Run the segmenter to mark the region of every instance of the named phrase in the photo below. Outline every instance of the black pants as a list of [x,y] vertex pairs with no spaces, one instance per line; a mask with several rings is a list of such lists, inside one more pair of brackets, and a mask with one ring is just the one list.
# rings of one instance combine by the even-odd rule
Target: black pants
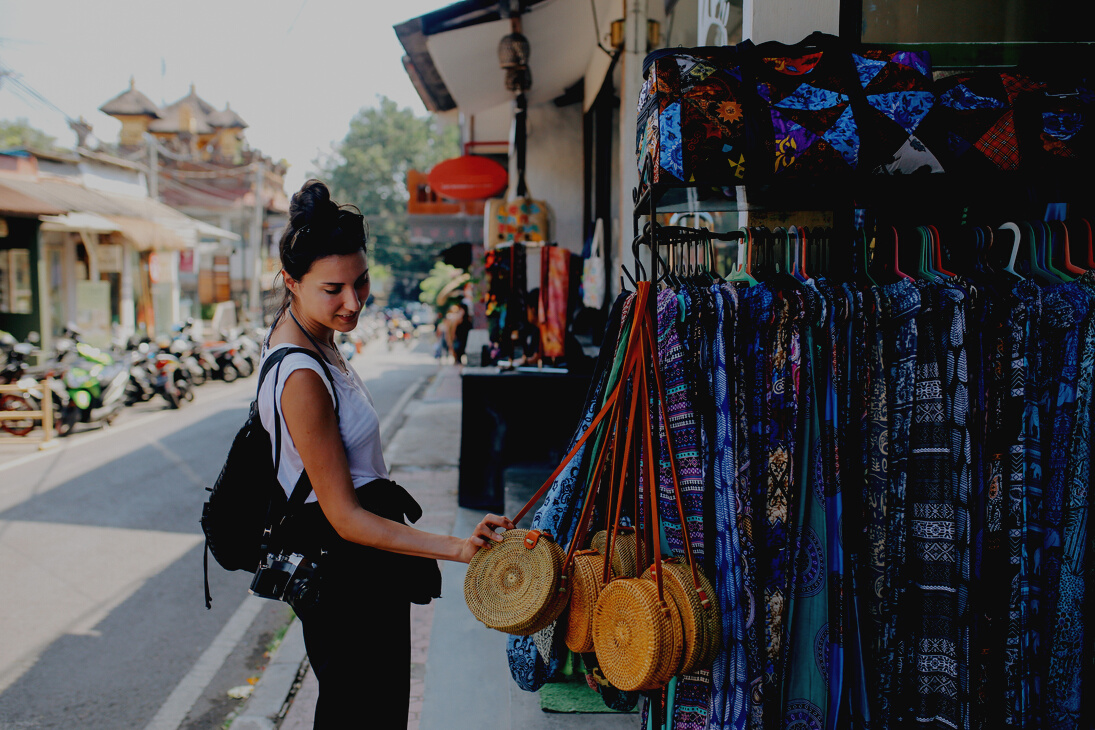
[[305,643],[310,664],[318,679],[320,692],[313,725],[317,730],[359,728],[380,729],[407,728],[410,687],[410,604],[406,599],[382,590],[369,580],[369,565],[353,565],[337,559],[325,562],[319,605],[302,619]]
[[289,525],[289,544],[306,555],[321,555],[321,548],[327,551],[319,560],[321,579],[318,604],[301,614],[305,643],[310,664],[319,682],[320,692],[313,725],[317,730],[363,728],[382,730],[407,727],[410,689],[410,601],[400,585],[401,576],[391,562],[391,554],[349,543],[337,536],[316,502],[304,506]]

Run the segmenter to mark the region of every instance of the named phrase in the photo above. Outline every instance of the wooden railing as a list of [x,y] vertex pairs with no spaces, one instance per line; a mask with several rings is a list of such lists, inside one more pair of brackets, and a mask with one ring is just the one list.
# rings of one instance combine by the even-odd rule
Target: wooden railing
[[[29,419],[37,421],[35,427],[41,426],[41,432],[33,436],[34,428],[24,436],[12,435],[26,442],[39,444],[39,450],[51,447],[55,436],[51,377],[38,382],[38,386],[41,390],[40,406],[38,410],[11,410],[7,408],[0,410],[0,420],[24,420]],[[25,398],[28,389],[16,384],[5,384],[0,386],[0,398],[5,394],[12,394]]]

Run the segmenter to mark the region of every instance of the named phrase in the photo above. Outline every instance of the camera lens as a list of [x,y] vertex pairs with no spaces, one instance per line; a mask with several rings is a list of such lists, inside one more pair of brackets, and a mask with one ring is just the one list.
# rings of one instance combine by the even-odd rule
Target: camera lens
[[286,591],[285,600],[293,609],[298,616],[303,616],[318,603],[319,586],[318,581],[311,577],[304,577],[291,582]]

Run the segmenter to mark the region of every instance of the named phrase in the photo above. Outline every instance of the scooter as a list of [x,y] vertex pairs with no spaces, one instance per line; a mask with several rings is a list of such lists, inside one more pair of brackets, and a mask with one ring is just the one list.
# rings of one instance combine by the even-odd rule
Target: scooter
[[152,382],[155,392],[161,395],[168,403],[170,407],[175,409],[179,408],[184,400],[189,401],[194,399],[193,384],[189,371],[183,366],[178,357],[173,354],[167,349],[161,349],[149,357],[153,367],[154,376]]
[[[51,367],[28,367],[26,360],[37,351],[33,343],[38,343],[38,334],[32,332],[25,343],[18,342],[10,333],[0,331],[0,362],[4,363],[0,369],[0,384],[15,384],[22,389],[22,393],[6,393],[0,396],[0,410],[13,411],[40,411],[43,403],[45,378],[51,377],[50,384],[53,410],[58,415],[69,401],[68,393],[63,383],[58,379],[59,371]],[[0,429],[17,436],[25,435],[42,422],[38,419],[0,419]],[[70,427],[54,418],[54,429],[58,436],[65,436]]]
[[[129,368],[126,364],[117,362],[107,353],[77,340],[74,346],[70,344],[60,345],[63,351],[59,360],[70,364],[63,378],[69,399],[57,415],[58,430],[64,429],[67,434],[76,423],[112,423],[125,405],[126,386],[129,379]],[[58,344],[71,342],[63,339]]]

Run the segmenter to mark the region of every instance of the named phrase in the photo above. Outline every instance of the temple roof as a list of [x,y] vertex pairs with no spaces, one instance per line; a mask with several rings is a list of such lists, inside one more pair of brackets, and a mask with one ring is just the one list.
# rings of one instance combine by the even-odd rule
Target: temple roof
[[[163,108],[160,112],[161,118],[149,125],[149,130],[153,132],[168,133],[184,133],[211,134],[215,129],[210,123],[209,117],[216,111],[214,107],[197,95],[193,83],[188,95],[177,101]],[[184,124],[184,108],[189,109],[189,117],[193,122],[193,128],[188,124]]]
[[208,121],[211,126],[217,128],[234,128],[243,129],[249,126],[237,113],[230,108],[230,104],[226,104],[226,109],[212,112],[208,117]]
[[124,116],[128,115],[147,116],[159,119],[161,115],[158,107],[146,96],[135,88],[134,80],[131,76],[129,89],[100,106],[100,111],[111,116]]

